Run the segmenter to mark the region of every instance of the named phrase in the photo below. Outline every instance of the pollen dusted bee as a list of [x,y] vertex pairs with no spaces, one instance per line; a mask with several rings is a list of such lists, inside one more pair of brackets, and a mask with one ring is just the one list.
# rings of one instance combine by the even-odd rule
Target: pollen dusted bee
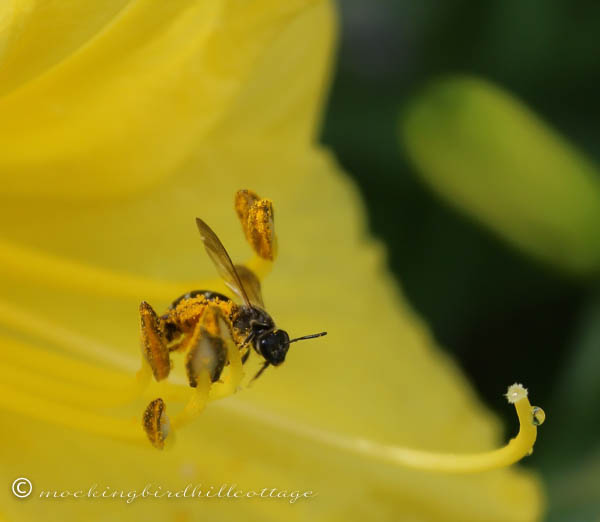
[[[232,342],[239,351],[242,364],[246,363],[252,349],[264,360],[262,366],[252,380],[257,379],[270,365],[278,366],[284,362],[291,342],[323,336],[326,332],[290,339],[286,331],[277,328],[272,318],[265,310],[261,294],[260,283],[255,274],[243,265],[234,265],[218,237],[205,222],[197,217],[196,222],[206,251],[226,284],[241,300],[239,304],[223,294],[209,290],[194,290],[175,299],[164,314],[159,316],[145,300],[140,306],[143,351],[157,382],[167,378],[171,369],[170,352],[183,352],[189,385],[196,389],[200,372],[208,372],[211,383],[218,381],[225,367],[229,363],[227,345]],[[161,399],[156,399],[146,409],[144,416],[144,428],[152,443],[157,447],[162,448],[165,435],[160,428],[159,416],[163,414],[164,404]],[[249,191],[240,191],[238,195],[248,196]]]

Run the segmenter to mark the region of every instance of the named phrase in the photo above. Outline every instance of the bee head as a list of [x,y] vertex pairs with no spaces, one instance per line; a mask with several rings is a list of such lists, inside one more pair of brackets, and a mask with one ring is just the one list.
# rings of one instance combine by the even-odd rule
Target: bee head
[[257,337],[256,342],[257,351],[262,355],[267,362],[274,366],[277,366],[283,363],[289,348],[290,340],[288,334],[283,330],[270,330]]

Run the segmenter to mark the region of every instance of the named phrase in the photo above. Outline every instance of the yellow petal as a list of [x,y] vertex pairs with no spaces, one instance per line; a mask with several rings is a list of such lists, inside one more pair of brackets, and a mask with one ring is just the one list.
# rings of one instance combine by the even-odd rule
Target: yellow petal
[[[114,3],[105,9],[83,8],[72,9],[71,4],[41,5],[20,16],[21,38],[5,52],[10,76],[28,79],[5,91],[0,98],[1,180],[5,194],[92,198],[127,193],[154,183],[186,159],[202,138],[222,120],[228,121],[231,108],[252,102],[256,76],[293,41],[297,43],[298,19],[305,26],[314,19],[317,31],[330,18],[322,5],[300,0],[284,3],[268,0],[247,4],[222,0],[209,2],[136,0],[120,8]],[[28,58],[53,38],[48,32],[67,28],[80,18],[86,20],[74,42],[60,42],[43,64],[32,65]],[[328,31],[318,31],[320,37],[306,46],[303,40],[300,47],[308,51],[290,57],[289,67],[302,66],[311,58]],[[301,94],[313,105],[317,86],[281,96],[275,110],[277,115]],[[308,81],[322,70],[324,59],[321,55],[314,64],[307,63]],[[306,127],[307,115],[298,113],[298,127]],[[239,127],[249,130],[244,115],[240,114]],[[49,27],[39,38],[37,28],[43,23]],[[35,73],[21,69],[35,67]]]
[[4,21],[0,26],[0,36],[2,43],[0,56],[2,61],[0,72],[0,94],[4,94],[16,88],[23,83],[34,78],[69,57],[111,23],[128,4],[130,0],[104,0],[100,2],[78,2],[70,1],[58,2],[27,0],[8,0],[0,5]]

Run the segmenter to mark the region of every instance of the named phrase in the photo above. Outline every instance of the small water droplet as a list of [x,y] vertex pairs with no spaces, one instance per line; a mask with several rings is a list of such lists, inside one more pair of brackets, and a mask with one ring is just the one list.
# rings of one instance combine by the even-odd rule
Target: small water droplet
[[536,406],[532,408],[532,421],[535,426],[539,426],[543,424],[545,420],[546,416],[544,410],[541,408]]

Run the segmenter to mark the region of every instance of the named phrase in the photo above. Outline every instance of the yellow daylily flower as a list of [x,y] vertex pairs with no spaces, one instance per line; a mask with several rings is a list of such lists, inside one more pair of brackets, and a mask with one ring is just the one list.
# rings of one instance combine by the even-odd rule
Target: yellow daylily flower
[[[3,417],[0,478],[7,486],[20,477],[31,479],[34,494],[20,500],[5,486],[0,497],[0,514],[8,520],[156,520],[355,520],[532,521],[540,517],[544,498],[535,475],[513,468],[474,474],[443,474],[409,469],[406,460],[445,453],[429,467],[465,461],[446,453],[495,455],[499,465],[531,447],[536,434],[529,402],[518,386],[509,394],[523,422],[518,440],[499,453],[484,453],[500,445],[500,425],[478,400],[456,365],[437,348],[428,330],[410,308],[385,265],[385,249],[366,235],[364,210],[356,189],[315,138],[335,31],[335,14],[330,3],[317,1],[199,2],[109,1],[83,4],[14,0],[0,7],[0,173],[2,180],[0,336],[4,360],[0,380]],[[149,444],[141,426],[142,410],[160,391],[168,407],[180,411],[192,391],[182,383],[182,361],[174,358],[173,377],[165,387],[155,382],[135,401],[139,363],[139,302],[148,299],[158,311],[183,292],[206,285],[224,292],[204,251],[193,220],[197,215],[214,227],[235,261],[249,257],[231,206],[232,193],[249,186],[274,201],[279,255],[262,287],[268,309],[282,328],[299,335],[327,329],[329,336],[291,349],[286,363],[236,395],[212,403],[159,452]],[[145,490],[183,492],[188,484],[203,491],[286,491],[287,498],[72,498],[77,491],[94,496]],[[40,499],[43,492],[72,492],[71,498]],[[251,266],[263,277],[269,265]],[[401,453],[404,446],[423,451]]]

